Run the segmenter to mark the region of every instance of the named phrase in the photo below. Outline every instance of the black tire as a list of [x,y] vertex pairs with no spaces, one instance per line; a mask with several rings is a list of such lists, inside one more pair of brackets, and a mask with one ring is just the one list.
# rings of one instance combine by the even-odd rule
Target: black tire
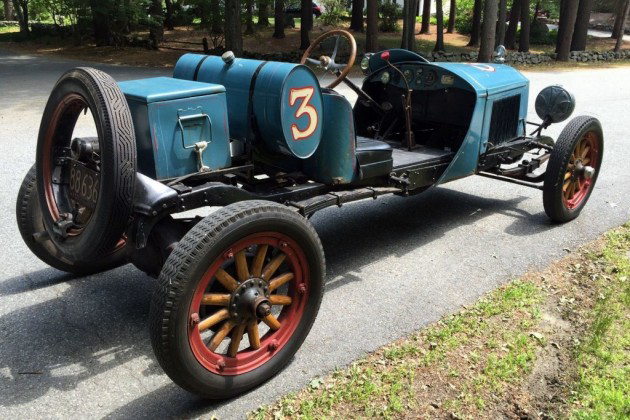
[[[50,236],[57,248],[72,261],[91,261],[98,260],[111,253],[121,237],[131,216],[136,172],[136,149],[133,122],[125,97],[116,83],[109,75],[91,68],[76,68],[65,73],[53,88],[42,117],[38,140],[36,165],[37,169],[37,187],[44,223],[48,232],[56,232]],[[70,138],[79,113],[88,106],[94,117],[100,145],[100,182],[96,204],[90,219],[77,234],[64,237],[60,234],[55,222],[64,211],[59,206],[57,197],[53,191],[53,172],[56,168],[55,153],[70,144]]]
[[[234,396],[260,384],[275,374],[285,366],[297,351],[308,334],[319,310],[323,292],[325,269],[323,249],[316,232],[307,220],[285,206],[265,201],[245,201],[228,206],[208,216],[187,233],[167,260],[158,280],[158,286],[152,298],[150,313],[150,335],[156,358],[169,377],[182,388],[208,399],[222,399]],[[248,235],[270,231],[279,232],[290,237],[301,247],[309,262],[310,286],[304,311],[296,328],[286,344],[263,365],[245,373],[231,376],[224,376],[207,370],[195,357],[188,340],[189,312],[195,290],[209,265],[223,254],[235,243]]]
[[79,276],[89,275],[109,270],[118,267],[127,263],[126,249],[122,247],[101,260],[89,263],[71,261],[60,252],[50,240],[35,240],[34,235],[45,233],[37,192],[35,164],[33,165],[24,178],[17,197],[16,208],[16,216],[19,231],[27,247],[43,262],[56,269]]
[[[554,222],[564,223],[577,218],[590,197],[600,171],[604,149],[604,141],[602,128],[600,122],[595,118],[587,116],[578,116],[570,121],[562,131],[555,145],[548,163],[543,188],[543,201],[545,212]],[[594,135],[597,152],[595,162],[588,163],[596,169],[588,188],[581,197],[580,201],[574,206],[569,207],[564,197],[563,187],[571,156],[574,152],[578,143],[588,135]]]

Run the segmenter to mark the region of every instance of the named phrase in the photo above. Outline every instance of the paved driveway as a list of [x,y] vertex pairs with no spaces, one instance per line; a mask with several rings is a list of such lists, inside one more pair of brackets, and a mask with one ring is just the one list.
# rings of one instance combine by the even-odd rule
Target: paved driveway
[[[14,220],[15,197],[23,176],[33,162],[40,115],[53,84],[64,70],[83,63],[58,59],[23,56],[0,52],[0,242],[3,248],[0,269],[0,418],[128,418],[203,417],[240,418],[257,406],[305,385],[313,376],[323,374],[475,300],[482,294],[530,269],[537,269],[605,231],[630,219],[630,143],[628,125],[630,105],[630,67],[564,72],[526,73],[532,80],[530,103],[544,85],[560,82],[577,94],[577,114],[589,113],[601,118],[606,136],[606,151],[600,181],[581,218],[563,226],[551,226],[543,211],[540,191],[476,177],[458,181],[412,198],[389,197],[329,209],[315,215],[312,221],[324,244],[328,264],[327,287],[320,314],[307,341],[283,372],[259,388],[234,400],[215,403],[203,401],[179,389],[163,374],[153,356],[147,333],[147,314],[154,281],[130,266],[97,275],[74,279],[41,263],[21,242]],[[96,65],[119,80],[164,74],[168,71]],[[551,135],[557,135],[561,127],[551,127]]]

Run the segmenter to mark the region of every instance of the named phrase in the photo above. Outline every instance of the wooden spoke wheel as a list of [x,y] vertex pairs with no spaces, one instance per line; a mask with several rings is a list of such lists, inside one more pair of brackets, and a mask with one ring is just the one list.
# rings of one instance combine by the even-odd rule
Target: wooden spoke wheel
[[264,201],[249,201],[231,205],[212,214],[195,226],[180,242],[167,261],[160,276],[160,287],[154,296],[151,308],[151,337],[156,356],[167,374],[182,387],[207,398],[225,398],[235,395],[264,381],[285,366],[304,340],[317,314],[323,289],[324,259],[320,242],[307,220],[284,206]]
[[[203,277],[194,294],[190,309],[189,343],[200,363],[209,370],[222,375],[233,375],[246,372],[264,364],[287,343],[302,317],[309,290],[308,261],[298,245],[286,235],[271,232],[249,235],[237,243],[217,259]],[[215,281],[220,287],[210,287]]]
[[[108,255],[118,246],[131,214],[135,182],[136,162],[135,135],[131,116],[125,97],[114,80],[103,72],[89,68],[77,68],[65,73],[55,85],[44,110],[39,133],[36,158],[37,174],[37,188],[43,221],[52,242],[70,260],[87,262],[99,260]],[[83,138],[74,137],[75,126],[80,115],[89,111],[93,117],[95,129],[95,137]]]
[[591,162],[597,162],[599,150],[599,146],[596,134],[590,130],[578,141],[571,155],[564,178],[563,188],[563,195],[565,206],[569,209],[573,209],[579,206],[590,190],[595,169],[595,167],[591,166]]
[[545,210],[551,219],[558,222],[565,222],[573,219],[578,216],[590,196],[600,171],[603,154],[603,134],[599,121],[593,117],[580,116],[572,120],[561,133],[551,155],[547,169],[543,190],[543,199]]

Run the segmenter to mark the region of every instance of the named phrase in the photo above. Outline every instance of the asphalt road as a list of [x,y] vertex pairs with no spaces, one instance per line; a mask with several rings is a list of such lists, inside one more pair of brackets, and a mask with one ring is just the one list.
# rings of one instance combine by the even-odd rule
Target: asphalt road
[[[532,81],[530,100],[531,119],[535,119],[532,102],[537,92],[548,84],[561,83],[574,92],[578,101],[575,114],[591,114],[601,119],[604,128],[606,149],[599,183],[580,219],[563,226],[552,226],[544,214],[540,191],[477,177],[464,179],[411,198],[388,197],[329,209],[315,215],[312,221],[324,244],[328,270],[326,291],[318,319],[304,345],[283,372],[259,388],[234,400],[211,403],[198,399],[171,383],[154,359],[147,333],[147,314],[154,281],[131,266],[76,280],[41,263],[22,243],[14,219],[15,198],[22,178],[33,162],[40,116],[53,83],[66,69],[86,63],[50,58],[37,58],[0,52],[0,241],[3,250],[0,268],[0,418],[128,418],[203,417],[242,418],[245,413],[286,393],[301,388],[315,375],[321,375],[476,300],[480,295],[528,270],[542,267],[604,231],[630,219],[629,145],[630,67],[526,74]],[[161,75],[168,71],[96,65],[119,80]],[[548,130],[554,136],[560,132],[561,125]]]

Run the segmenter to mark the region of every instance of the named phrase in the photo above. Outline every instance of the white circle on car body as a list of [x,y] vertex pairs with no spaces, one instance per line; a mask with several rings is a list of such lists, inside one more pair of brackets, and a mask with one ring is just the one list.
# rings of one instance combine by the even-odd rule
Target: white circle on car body
[[490,72],[495,72],[496,70],[494,67],[487,64],[479,63],[465,63],[468,65],[476,68],[479,70]]

